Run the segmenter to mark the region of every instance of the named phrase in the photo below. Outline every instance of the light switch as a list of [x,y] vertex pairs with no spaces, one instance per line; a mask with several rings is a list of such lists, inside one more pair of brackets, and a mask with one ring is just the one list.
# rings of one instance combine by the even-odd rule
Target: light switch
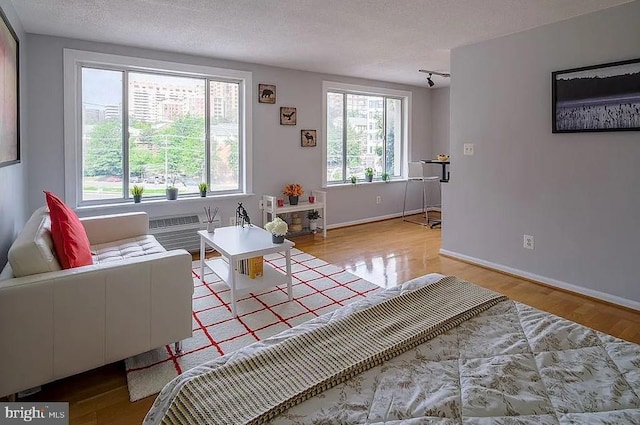
[[474,144],[470,143],[465,143],[464,146],[464,155],[465,155],[469,156],[474,155]]

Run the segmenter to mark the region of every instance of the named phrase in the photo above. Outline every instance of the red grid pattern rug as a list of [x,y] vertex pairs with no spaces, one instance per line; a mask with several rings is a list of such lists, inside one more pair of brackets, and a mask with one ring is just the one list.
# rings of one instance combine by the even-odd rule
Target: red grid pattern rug
[[[262,292],[240,295],[237,305],[238,318],[232,318],[230,303],[230,290],[215,274],[205,267],[205,283],[200,282],[200,262],[194,262],[192,271],[194,283],[193,310],[193,337],[183,341],[183,354],[176,355],[172,344],[125,360],[129,393],[132,402],[159,392],[165,384],[183,372],[210,360],[276,334],[311,319],[363,298],[379,287],[344,270],[296,249],[292,249],[293,301],[288,302],[285,284]],[[286,259],[279,253],[265,256],[265,261],[284,272]]]

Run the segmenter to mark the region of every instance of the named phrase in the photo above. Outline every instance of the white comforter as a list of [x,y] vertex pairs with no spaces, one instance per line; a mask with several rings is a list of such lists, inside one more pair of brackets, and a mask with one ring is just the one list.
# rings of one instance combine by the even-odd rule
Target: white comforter
[[[393,359],[294,407],[274,420],[274,424],[526,424],[640,424],[640,346],[621,340],[513,301],[505,301],[455,328]],[[238,356],[245,356],[265,347],[401,293],[438,280],[442,275],[431,274],[406,283],[401,287],[375,293],[366,300],[346,306],[266,340],[254,344],[186,372],[168,384],[159,395],[145,419],[145,424],[159,423],[171,400],[183,383]]]

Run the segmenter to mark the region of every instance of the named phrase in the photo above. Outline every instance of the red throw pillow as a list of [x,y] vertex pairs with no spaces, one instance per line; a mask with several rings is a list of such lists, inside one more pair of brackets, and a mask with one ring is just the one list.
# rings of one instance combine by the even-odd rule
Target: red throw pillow
[[62,268],[66,269],[93,264],[89,241],[85,230],[76,213],[54,194],[50,192],[44,191],[48,207],[50,211],[51,227],[51,232],[54,245],[57,256]]

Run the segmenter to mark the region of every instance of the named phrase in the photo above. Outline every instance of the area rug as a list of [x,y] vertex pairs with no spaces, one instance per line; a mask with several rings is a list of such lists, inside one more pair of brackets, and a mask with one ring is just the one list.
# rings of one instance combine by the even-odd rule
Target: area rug
[[[183,341],[183,353],[177,355],[172,344],[125,360],[129,393],[132,402],[157,393],[171,380],[183,372],[210,360],[276,334],[311,319],[363,298],[379,287],[336,266],[296,249],[292,249],[293,301],[287,301],[286,284],[259,292],[240,295],[237,305],[238,318],[234,318],[231,313],[229,288],[209,269],[205,267],[205,283],[200,283],[200,262],[194,262],[192,272],[194,283],[193,310],[193,337]],[[279,253],[264,256],[265,261],[284,272],[286,259]]]

